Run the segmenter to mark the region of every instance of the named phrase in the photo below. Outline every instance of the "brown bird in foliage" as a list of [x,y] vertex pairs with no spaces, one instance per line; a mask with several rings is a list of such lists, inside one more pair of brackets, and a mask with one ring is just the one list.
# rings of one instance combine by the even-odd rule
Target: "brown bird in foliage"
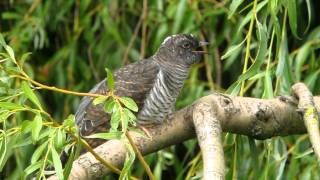
[[[137,103],[139,110],[137,114],[137,121],[138,125],[148,125],[159,124],[170,115],[173,111],[176,100],[187,76],[191,65],[198,62],[203,51],[197,51],[201,46],[209,44],[206,42],[199,42],[193,35],[183,34],[178,34],[167,37],[153,56],[123,67],[114,72],[114,94],[121,97],[123,96],[130,97]],[[96,105],[92,105],[93,97],[83,97],[76,113],[76,122],[80,129],[81,134],[86,136],[94,133],[103,132],[107,132],[110,127],[109,121],[111,115],[105,112],[102,104]],[[109,90],[105,83],[106,79],[104,79],[93,88],[89,93],[107,94]],[[105,141],[100,139],[93,142],[89,141],[90,145],[94,147]]]

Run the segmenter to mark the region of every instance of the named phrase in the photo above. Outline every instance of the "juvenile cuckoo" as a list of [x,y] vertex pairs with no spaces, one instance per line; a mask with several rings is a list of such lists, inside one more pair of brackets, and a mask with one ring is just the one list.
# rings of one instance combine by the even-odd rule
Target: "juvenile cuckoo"
[[[163,42],[155,54],[150,57],[125,66],[117,70],[113,73],[115,85],[114,94],[121,97],[122,96],[131,97],[137,103],[139,110],[137,114],[137,121],[138,125],[151,125],[161,123],[173,111],[176,100],[187,76],[191,65],[200,61],[201,54],[204,52],[196,50],[207,43],[205,42],[199,42],[193,35],[183,34],[168,36]],[[75,115],[77,124],[82,135],[87,135],[99,132],[106,132],[110,126],[109,124],[110,114],[104,112],[103,105],[92,105],[93,98],[89,97],[84,97],[81,102]],[[109,91],[104,79],[93,88],[89,93],[105,94]],[[102,141],[97,141],[93,146],[99,145]]]

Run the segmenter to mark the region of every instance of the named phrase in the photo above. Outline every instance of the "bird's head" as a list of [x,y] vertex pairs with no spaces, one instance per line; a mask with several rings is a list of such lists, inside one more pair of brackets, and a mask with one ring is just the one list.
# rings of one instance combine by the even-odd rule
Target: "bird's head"
[[189,66],[200,61],[201,55],[207,52],[201,51],[199,49],[200,47],[209,44],[206,42],[199,42],[193,35],[187,34],[176,34],[178,35],[173,35],[166,38],[162,43],[156,55],[160,56],[162,60],[169,61],[171,61],[168,63],[178,63],[180,64]]

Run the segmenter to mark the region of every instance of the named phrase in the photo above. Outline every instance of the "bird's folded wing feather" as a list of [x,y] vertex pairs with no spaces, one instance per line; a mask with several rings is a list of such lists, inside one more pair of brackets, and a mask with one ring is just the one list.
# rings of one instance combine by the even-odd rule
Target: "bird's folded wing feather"
[[[140,110],[143,106],[143,103],[147,95],[153,86],[156,78],[159,71],[159,67],[155,61],[151,59],[145,59],[137,62],[133,64],[128,65],[114,72],[115,89],[114,91],[115,95],[122,97],[123,96],[130,97],[134,99]],[[81,101],[76,113],[76,122],[80,129],[82,135],[88,135],[94,133],[105,131],[110,127],[109,124],[110,114],[104,112],[103,106],[102,104],[96,105],[96,106],[92,104],[93,98],[91,97],[84,97]],[[108,93],[109,90],[104,79],[104,80],[97,84],[90,92],[91,93],[104,94]]]

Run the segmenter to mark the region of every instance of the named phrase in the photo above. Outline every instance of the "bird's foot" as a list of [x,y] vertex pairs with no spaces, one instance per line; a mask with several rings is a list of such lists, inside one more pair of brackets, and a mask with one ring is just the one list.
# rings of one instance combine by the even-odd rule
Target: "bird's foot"
[[152,138],[152,136],[149,129],[152,128],[152,125],[147,125],[145,124],[141,125],[143,124],[138,124],[138,126],[137,126],[144,134],[145,136],[146,134],[147,138]]

